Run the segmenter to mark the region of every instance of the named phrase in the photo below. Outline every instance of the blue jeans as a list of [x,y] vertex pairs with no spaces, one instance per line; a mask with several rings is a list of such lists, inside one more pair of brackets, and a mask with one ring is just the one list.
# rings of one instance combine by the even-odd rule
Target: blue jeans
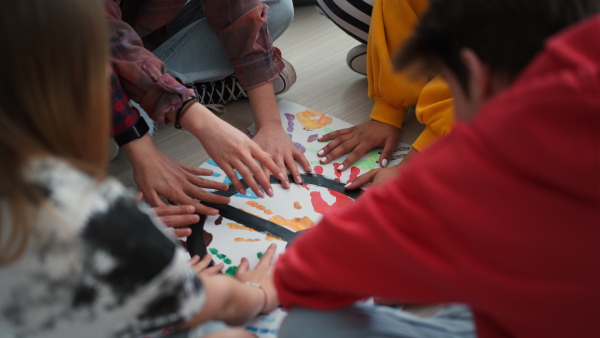
[[278,334],[279,338],[310,338],[322,337],[332,338],[337,337],[352,338],[357,337],[430,338],[443,338],[454,337],[469,338],[476,337],[474,325],[471,312],[467,306],[461,305],[444,305],[433,317],[421,317],[408,312],[388,307],[362,303],[358,303],[350,307],[335,311],[319,311],[300,308],[292,309],[283,322]]
[[[196,82],[208,82],[222,79],[234,73],[227,54],[214,30],[210,26],[205,17],[199,0],[189,0],[179,13],[168,24],[169,35],[161,38],[160,45],[152,52],[165,63],[168,72],[185,84]],[[288,28],[292,21],[294,13],[293,0],[262,0],[269,8],[267,23],[272,40],[277,39]]]

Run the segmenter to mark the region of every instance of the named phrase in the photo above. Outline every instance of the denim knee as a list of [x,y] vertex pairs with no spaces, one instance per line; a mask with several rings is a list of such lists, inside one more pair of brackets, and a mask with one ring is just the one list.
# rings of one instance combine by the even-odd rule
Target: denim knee
[[269,6],[269,9],[267,21],[270,34],[272,39],[275,40],[285,32],[292,22],[294,15],[294,8],[292,0],[264,0],[261,2]]

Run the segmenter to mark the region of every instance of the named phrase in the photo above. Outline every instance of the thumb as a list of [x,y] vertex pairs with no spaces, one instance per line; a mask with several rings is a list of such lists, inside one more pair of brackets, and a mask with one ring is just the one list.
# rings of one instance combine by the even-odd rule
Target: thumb
[[347,190],[353,190],[363,186],[367,184],[372,183],[376,173],[378,169],[373,169],[375,170],[371,170],[364,174],[359,176],[350,183],[343,187]]

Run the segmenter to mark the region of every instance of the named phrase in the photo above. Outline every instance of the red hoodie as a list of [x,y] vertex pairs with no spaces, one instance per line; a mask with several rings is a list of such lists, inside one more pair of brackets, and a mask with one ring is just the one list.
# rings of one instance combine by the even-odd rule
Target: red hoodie
[[404,168],[401,177],[388,182],[385,187],[372,187],[354,205],[329,212],[317,227],[300,237],[277,262],[275,281],[283,307],[301,306],[319,309],[334,309],[347,306],[357,300],[373,295],[417,303],[463,302],[472,306],[479,337],[600,337],[600,162],[600,16],[566,30],[548,41],[545,48],[508,88],[489,101],[470,124],[458,124],[450,135],[434,145]]

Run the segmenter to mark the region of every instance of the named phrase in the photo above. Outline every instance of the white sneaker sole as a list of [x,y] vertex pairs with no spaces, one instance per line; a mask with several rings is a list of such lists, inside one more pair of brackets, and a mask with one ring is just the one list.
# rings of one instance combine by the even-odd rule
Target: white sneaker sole
[[276,95],[282,94],[288,91],[293,85],[296,81],[296,72],[293,66],[286,60],[282,58],[283,64],[284,62],[285,67],[279,75],[278,77],[273,80],[274,91]]
[[367,49],[366,45],[361,44],[352,48],[348,53],[346,59],[348,67],[355,72],[363,75],[367,75]]

